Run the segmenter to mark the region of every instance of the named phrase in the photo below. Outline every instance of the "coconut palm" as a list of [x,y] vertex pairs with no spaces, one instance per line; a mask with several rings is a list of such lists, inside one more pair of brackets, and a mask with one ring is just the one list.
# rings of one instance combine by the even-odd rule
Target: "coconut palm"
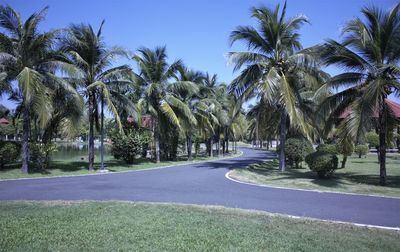
[[0,34],[0,55],[1,75],[2,85],[9,84],[13,81],[17,81],[18,85],[17,90],[14,90],[12,95],[19,103],[19,109],[22,113],[23,121],[22,156],[22,172],[28,172],[29,151],[28,147],[28,143],[30,139],[30,130],[31,116],[36,117],[43,127],[52,116],[52,105],[53,89],[57,86],[63,86],[65,90],[72,91],[68,84],[55,76],[54,73],[58,67],[63,67],[65,71],[69,69],[68,64],[63,63],[60,52],[52,49],[56,35],[59,31],[39,32],[39,25],[46,15],[47,8],[33,14],[24,22],[16,11],[9,6],[0,6],[0,27],[2,31]]
[[304,85],[305,81],[300,85],[299,81],[314,77],[317,69],[313,58],[309,55],[300,51],[301,47],[298,30],[303,24],[308,22],[307,18],[302,15],[290,18],[286,18],[286,1],[282,9],[278,4],[274,10],[263,6],[251,8],[251,15],[258,21],[258,29],[250,26],[238,26],[236,30],[231,33],[230,40],[232,44],[238,41],[242,41],[246,43],[250,51],[244,52],[233,52],[229,53],[229,61],[234,64],[234,71],[238,70],[244,67],[239,76],[232,81],[230,90],[240,96],[247,100],[253,97],[263,98],[267,102],[274,104],[276,101],[277,110],[280,114],[280,162],[279,166],[282,171],[285,169],[285,158],[284,151],[287,123],[287,119],[291,120],[289,125],[299,127],[305,134],[311,128],[304,115],[302,109],[302,98],[299,91],[299,86]]
[[[94,170],[94,127],[99,128],[98,123],[99,113],[98,104],[104,100],[109,109],[115,117],[119,129],[122,130],[122,127],[118,111],[112,99],[113,94],[109,88],[111,83],[116,84],[120,83],[124,85],[129,84],[132,71],[127,65],[112,67],[113,60],[117,57],[128,56],[125,49],[118,47],[107,48],[102,35],[103,20],[97,32],[94,31],[91,25],[83,24],[71,25],[61,42],[61,48],[66,53],[68,61],[75,66],[75,71],[69,73],[69,81],[74,84],[87,100],[89,123],[89,170]],[[128,104],[127,107],[131,108],[133,104]]]
[[279,132],[279,126],[278,128],[280,118],[279,113],[276,106],[268,102],[266,102],[262,98],[258,103],[251,107],[247,113],[247,117],[249,122],[249,135],[250,139],[258,141],[262,139],[266,139],[268,140],[280,133]]
[[133,59],[137,64],[139,72],[136,76],[136,84],[143,89],[142,96],[138,102],[138,107],[141,113],[146,113],[152,115],[152,127],[155,149],[155,159],[157,163],[160,162],[160,127],[161,127],[160,123],[164,118],[181,130],[181,123],[179,117],[179,113],[187,115],[191,114],[187,104],[177,99],[173,93],[168,89],[169,83],[174,76],[176,76],[178,69],[182,67],[182,62],[178,60],[169,65],[167,61],[166,47],[158,47],[153,50],[146,48],[140,48],[135,56],[133,56]]
[[188,105],[190,114],[184,114],[180,115],[182,125],[186,135],[187,144],[188,160],[192,160],[192,149],[193,135],[196,127],[204,129],[211,129],[209,106],[215,102],[216,102],[209,94],[211,89],[207,86],[203,85],[204,76],[202,72],[190,70],[185,67],[181,67],[178,71],[177,82],[176,82],[169,86],[169,90],[181,101]]
[[320,54],[325,64],[338,66],[348,71],[333,77],[327,85],[331,88],[337,88],[341,90],[327,99],[321,106],[321,111],[331,111],[331,120],[335,119],[346,110],[350,113],[342,123],[342,127],[346,128],[345,132],[355,138],[357,142],[361,141],[366,131],[375,125],[379,135],[379,143],[380,182],[383,186],[386,182],[386,140],[389,129],[389,125],[392,120],[392,111],[385,101],[390,94],[400,95],[400,69],[398,65],[400,57],[400,18],[399,13],[400,3],[387,12],[374,7],[361,9],[364,19],[356,18],[347,23],[343,29],[344,38],[341,43],[333,40],[328,40],[323,44],[313,49]]

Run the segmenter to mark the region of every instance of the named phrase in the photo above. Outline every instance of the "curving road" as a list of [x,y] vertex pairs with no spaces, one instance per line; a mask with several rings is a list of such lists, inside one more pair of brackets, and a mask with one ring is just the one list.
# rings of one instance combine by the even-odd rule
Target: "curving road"
[[278,213],[329,220],[349,222],[389,227],[400,227],[400,199],[330,193],[324,193],[264,187],[242,184],[226,179],[225,174],[232,168],[243,167],[251,163],[273,157],[269,152],[242,148],[243,153],[242,157],[160,169],[92,176],[62,177],[55,178],[0,181],[0,200],[118,200],[160,202],[173,202],[194,204],[219,205],[229,207],[260,210],[274,213]]

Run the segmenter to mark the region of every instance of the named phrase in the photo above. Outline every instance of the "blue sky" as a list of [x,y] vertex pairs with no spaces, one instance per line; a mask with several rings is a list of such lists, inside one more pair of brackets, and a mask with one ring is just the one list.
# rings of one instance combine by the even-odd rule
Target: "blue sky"
[[[0,0],[0,4],[8,4],[21,13],[24,20],[34,12],[46,6],[50,7],[46,20],[41,24],[41,29],[45,30],[65,27],[72,23],[90,23],[96,30],[104,18],[106,22],[102,32],[106,42],[109,46],[117,45],[125,47],[133,51],[141,46],[152,47],[166,45],[170,61],[180,58],[191,68],[218,74],[219,80],[228,83],[232,80],[235,75],[232,71],[232,66],[228,66],[225,58],[226,52],[246,49],[242,45],[238,44],[231,47],[228,42],[229,33],[239,25],[251,25],[255,23],[249,16],[249,7],[263,4],[271,7],[284,1],[270,0],[266,1],[238,0],[203,0],[199,1],[179,0],[148,0],[144,1],[100,0],[62,0]],[[303,47],[313,46],[327,38],[339,39],[340,30],[345,22],[360,15],[360,7],[373,4],[385,9],[391,8],[398,2],[394,0],[380,0],[376,1],[368,0],[288,0],[288,16],[303,14],[309,18],[311,25],[306,25],[301,29]],[[2,97],[0,103],[12,108],[12,105]],[[329,67],[328,72],[335,75],[339,70]],[[125,63],[128,61],[122,60],[116,63]]]

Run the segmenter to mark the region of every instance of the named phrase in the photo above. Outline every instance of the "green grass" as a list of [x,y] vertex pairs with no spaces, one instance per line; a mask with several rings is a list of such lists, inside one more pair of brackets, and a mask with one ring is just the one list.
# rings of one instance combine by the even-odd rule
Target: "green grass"
[[342,224],[336,224],[306,219],[293,219],[283,216],[268,214],[263,212],[215,207],[209,207],[186,205],[116,202],[1,202],[0,207],[0,251],[148,251],[325,251],[398,251],[400,247],[400,232],[365,228]]
[[[79,161],[78,156],[74,158],[70,158],[55,160],[51,162],[49,169],[44,171],[38,170],[40,171],[35,170],[31,171],[27,174],[22,173],[20,170],[20,165],[14,165],[7,169],[0,170],[0,179],[32,178],[39,177],[64,176],[79,175],[92,174],[96,173],[100,166],[99,162],[100,162],[99,158],[94,159],[96,163],[94,172],[88,172],[88,161]],[[105,164],[107,169],[112,172],[117,172],[148,169],[173,165],[178,165],[194,163],[204,161],[221,159],[220,158],[232,157],[242,154],[239,151],[236,155],[231,154],[219,157],[217,156],[211,158],[204,155],[200,155],[191,161],[187,161],[187,158],[183,156],[179,157],[177,161],[161,161],[160,163],[156,163],[148,159],[139,159],[133,164],[127,164],[123,161],[114,159],[111,155],[105,158]]]
[[317,178],[316,174],[310,171],[307,166],[303,164],[304,169],[288,169],[283,173],[278,170],[278,165],[277,161],[269,161],[256,165],[252,165],[248,167],[250,169],[236,169],[230,173],[230,177],[243,181],[261,184],[284,187],[293,188],[309,189],[325,191],[333,191],[375,195],[400,197],[400,154],[389,154],[387,158],[387,186],[379,186],[379,166],[376,154],[370,154],[366,157],[361,159],[355,156],[349,157],[345,168],[336,170],[332,178],[328,179],[321,179]]

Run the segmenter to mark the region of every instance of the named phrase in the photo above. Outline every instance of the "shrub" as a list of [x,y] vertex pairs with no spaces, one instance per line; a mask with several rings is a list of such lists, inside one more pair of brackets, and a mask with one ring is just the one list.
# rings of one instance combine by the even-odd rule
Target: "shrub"
[[290,164],[295,164],[296,168],[300,167],[299,166],[299,163],[303,161],[305,157],[313,151],[313,148],[311,143],[307,140],[303,138],[290,138],[286,140],[285,149],[285,154],[288,159]]
[[56,152],[56,145],[52,144],[33,143],[29,143],[29,158],[30,166],[34,168],[35,169],[44,170],[48,168],[51,159],[51,155],[55,150]]
[[325,178],[330,176],[338,167],[338,157],[335,155],[318,151],[308,155],[305,160],[311,170],[317,173],[320,178]]
[[369,144],[369,148],[377,148],[378,150],[379,142],[379,138],[378,134],[373,131],[371,131],[366,134],[367,143]]
[[366,156],[369,150],[368,145],[364,144],[359,144],[361,145],[357,145],[355,148],[355,153],[358,154],[359,158],[363,157],[361,156]]
[[150,141],[150,137],[148,133],[140,130],[130,130],[124,135],[119,133],[113,134],[111,138],[113,143],[112,146],[111,151],[115,158],[124,160],[127,164],[132,164],[138,155],[144,156],[144,153],[146,153]]
[[336,145],[336,150],[338,154],[342,154],[343,156],[342,165],[341,163],[341,168],[345,168],[345,166],[347,159],[348,156],[351,156],[354,151],[354,145],[351,139],[349,138],[344,138],[346,139],[341,139]]
[[334,154],[334,155],[338,154],[336,146],[336,144],[321,144],[317,147],[317,151],[320,152],[327,154]]
[[17,161],[20,156],[20,147],[17,143],[11,142],[0,142],[0,167],[2,168],[5,166],[4,165],[12,163]]

